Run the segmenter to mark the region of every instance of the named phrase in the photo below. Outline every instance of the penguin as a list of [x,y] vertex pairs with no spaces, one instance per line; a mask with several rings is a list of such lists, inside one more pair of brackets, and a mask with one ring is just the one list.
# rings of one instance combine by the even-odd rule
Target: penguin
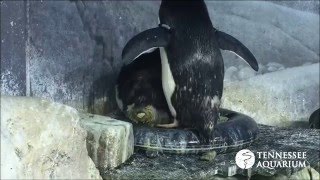
[[158,48],[152,52],[144,54],[138,57],[135,61],[128,65],[122,67],[118,76],[115,88],[116,100],[118,106],[125,116],[135,123],[145,124],[152,127],[159,124],[163,124],[170,123],[171,119],[169,111],[165,97],[163,92],[161,80],[161,65],[160,52]]
[[310,116],[309,121],[309,127],[312,128],[316,129],[320,129],[320,108],[319,108],[313,112]]
[[143,54],[159,49],[161,61],[161,73],[162,87],[168,108],[173,121],[167,124],[159,124],[156,126],[166,128],[185,127],[189,127],[197,129],[202,142],[211,142],[214,138],[213,132],[219,118],[220,101],[223,91],[224,65],[220,49],[234,52],[248,63],[254,70],[258,71],[258,64],[256,59],[249,49],[238,40],[229,34],[220,31],[214,28],[210,19],[205,2],[202,0],[190,0],[184,1],[162,0],[159,11],[159,26],[142,32],[130,39],[123,49],[122,56],[124,64],[130,64]]
[[[151,152],[156,151],[156,153],[160,152],[177,153],[181,154],[186,153],[201,153],[214,150],[217,154],[239,150],[250,145],[256,138],[259,131],[256,122],[251,118],[243,114],[225,109],[220,108],[220,120],[213,131],[215,139],[213,143],[208,144],[204,144],[199,141],[199,133],[195,130],[191,128],[186,128],[166,129],[154,127],[156,125],[168,123],[170,120],[170,112],[165,99],[161,84],[161,62],[159,49],[142,55],[130,64],[122,68],[118,77],[116,88],[116,98],[119,102],[119,106],[126,116],[133,123],[134,133],[134,144],[137,148]],[[125,117],[120,116],[121,120]]]

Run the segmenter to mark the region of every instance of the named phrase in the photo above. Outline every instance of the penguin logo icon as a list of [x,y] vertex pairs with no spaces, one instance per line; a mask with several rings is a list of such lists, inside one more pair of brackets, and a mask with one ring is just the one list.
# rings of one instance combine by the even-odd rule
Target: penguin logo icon
[[252,167],[254,165],[255,161],[255,156],[253,152],[247,149],[242,149],[244,150],[241,150],[236,154],[235,161],[238,167],[242,169],[248,169]]

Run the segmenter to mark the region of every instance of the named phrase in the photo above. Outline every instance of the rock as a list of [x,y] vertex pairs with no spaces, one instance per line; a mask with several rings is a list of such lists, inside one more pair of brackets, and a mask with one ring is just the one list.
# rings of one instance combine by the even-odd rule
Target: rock
[[86,132],[79,126],[79,117],[77,111],[70,107],[61,104],[33,98],[23,97],[17,97],[1,96],[1,179],[86,179],[101,179],[100,175],[93,162],[88,155],[85,142],[86,136]]
[[215,158],[217,154],[216,151],[209,151],[209,152],[202,154],[203,155],[199,158],[202,160],[209,161],[213,161]]
[[256,76],[244,81],[229,83],[224,88],[224,93],[222,99],[222,107],[241,112],[254,118],[259,123],[270,125],[283,126],[294,126],[303,123],[308,127],[308,119],[310,115],[315,109],[319,107],[319,81],[319,63],[311,65],[293,68],[289,68],[285,70]]
[[297,172],[292,175],[291,175],[289,179],[292,180],[302,180],[300,179],[307,180],[313,180],[320,179],[320,177],[319,172],[318,172],[314,169],[310,167],[308,167],[304,168],[304,169]]
[[[18,171],[21,171],[18,166],[19,166],[20,163],[21,165],[18,155],[14,153],[16,153],[15,149],[16,149],[10,139],[3,134],[5,133],[1,133],[1,179],[5,178],[10,179],[17,179],[18,177]],[[1,115],[1,119],[3,119],[2,117]]]
[[[233,152],[225,154],[218,154],[213,161],[204,161],[199,158],[200,155],[194,155],[190,154],[186,155],[180,154],[162,154],[156,157],[149,158],[143,153],[135,152],[131,160],[116,169],[104,172],[102,176],[107,179],[215,179],[217,175],[225,177],[230,176],[234,177],[241,176],[243,177],[239,179],[247,179],[248,174],[247,170],[239,169],[235,163],[235,156],[237,152]],[[257,152],[306,152],[306,166],[314,168],[320,160],[319,153],[320,140],[319,137],[320,130],[310,129],[302,129],[286,128],[272,127],[263,125],[259,125],[260,133],[261,133],[258,139],[248,148],[255,154],[256,160],[254,165],[251,170],[252,178],[253,180],[255,176],[263,176],[268,177],[276,175],[279,177],[289,177],[293,174],[303,169],[303,167],[287,167],[270,169],[266,167],[257,167],[258,161],[266,160],[258,157]],[[274,159],[278,161],[280,159]]]
[[263,74],[268,73],[267,67],[264,65],[259,63],[259,69],[257,73],[258,74]]
[[311,62],[307,62],[301,65],[306,66],[313,64]]
[[238,80],[237,76],[236,76],[238,69],[237,67],[233,66],[230,67],[225,70],[224,81],[228,82],[232,82],[236,80]]
[[271,62],[266,65],[269,72],[272,72],[281,70],[286,69],[283,67],[285,66],[279,63],[273,62]]
[[238,76],[240,80],[244,80],[255,76],[256,75],[256,71],[255,71],[250,67],[245,67],[243,68],[239,71]]
[[26,43],[26,58],[29,63],[28,72],[30,87],[27,85],[28,91],[34,96],[53,100],[65,104],[69,105],[85,112],[90,112],[96,114],[106,114],[112,112],[117,108],[114,94],[114,84],[122,65],[121,56],[121,51],[125,44],[132,36],[141,31],[153,26],[157,26],[157,15],[159,2],[117,1],[100,2],[78,1],[66,1],[52,2],[48,1],[44,2],[32,1],[26,10],[28,17],[28,31],[26,39],[33,39]]
[[89,155],[93,160],[96,165],[101,173],[107,169],[114,168],[127,160],[133,153],[134,146],[133,145],[133,133],[132,124],[130,123],[114,119],[109,117],[89,114],[80,114],[80,121],[83,128],[87,130],[87,147]]
[[26,5],[21,1],[1,1],[1,43],[1,72],[0,81],[1,93],[5,93],[8,95],[22,96],[25,95],[26,87],[26,64],[27,64],[25,60],[26,56],[25,49],[26,39],[25,35],[27,34],[25,10]]
[[320,14],[319,9],[320,2],[318,1],[270,1],[273,3],[279,4],[285,6],[302,11],[311,12],[316,14]]
[[[264,1],[247,2],[245,1],[206,1],[209,13],[214,26],[221,31],[223,31],[235,37],[243,43],[253,54],[259,63],[266,64],[270,62],[270,61],[283,64],[287,67],[292,67],[299,66],[306,62],[310,62],[315,63],[319,62],[319,16],[320,15],[301,11],[277,5],[273,3]],[[238,58],[231,53],[227,52],[223,52],[224,60],[226,67],[233,66],[237,66],[240,64],[247,65],[244,61]]]
[[[7,95],[22,95],[33,96],[50,99],[83,110],[101,114],[106,114],[116,109],[113,85],[122,66],[121,52],[126,42],[139,32],[157,26],[160,1],[30,1],[27,5],[22,1],[1,1],[2,22],[1,27],[2,34],[1,39],[2,46],[1,57],[1,92]],[[266,64],[271,61],[283,64],[287,67],[298,66],[306,62],[319,63],[319,15],[292,9],[269,2],[261,1],[250,2],[246,1],[206,1],[211,20],[216,29],[223,31],[237,38],[252,51],[259,63]],[[231,53],[223,53],[226,67],[236,66],[240,63],[247,66],[245,62]],[[319,5],[314,0],[309,4]],[[284,0],[282,4],[293,3]]]

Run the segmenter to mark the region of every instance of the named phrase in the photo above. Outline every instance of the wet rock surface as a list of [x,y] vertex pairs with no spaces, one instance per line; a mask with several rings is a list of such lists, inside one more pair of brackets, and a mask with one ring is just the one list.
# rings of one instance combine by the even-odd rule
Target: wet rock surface
[[81,179],[101,179],[100,175],[93,162],[88,156],[85,140],[86,140],[86,131],[80,127],[78,112],[73,108],[61,104],[34,98],[1,96],[1,179]]
[[87,132],[87,137],[86,139],[88,154],[94,162],[96,166],[101,171],[113,168],[119,165],[127,160],[133,153],[133,131],[131,123],[125,122],[108,117],[90,114],[80,114],[80,121],[81,125]]
[[264,176],[267,178],[271,176],[275,176],[288,177],[304,168],[287,168],[289,167],[269,169],[265,167],[257,167],[257,161],[266,159],[259,159],[257,156],[257,152],[273,152],[306,152],[306,165],[315,168],[318,172],[319,152],[320,141],[319,136],[320,131],[313,129],[304,129],[282,128],[260,125],[259,124],[260,132],[259,138],[248,148],[256,155],[256,162],[250,171],[239,169],[235,163],[235,156],[236,152],[225,154],[220,154],[216,156],[215,160],[211,161],[204,161],[200,159],[201,155],[186,155],[164,154],[158,154],[157,156],[147,157],[145,152],[137,151],[135,153],[129,160],[118,168],[111,171],[101,172],[104,179],[112,178],[113,179],[199,179],[222,178],[230,176],[229,179],[245,179],[250,173],[253,178],[259,176]]
[[277,126],[304,126],[308,127],[308,120],[313,111],[319,108],[319,63],[282,70],[257,76],[242,81],[226,83],[224,89],[222,100],[222,107],[248,115],[254,119],[258,123]]

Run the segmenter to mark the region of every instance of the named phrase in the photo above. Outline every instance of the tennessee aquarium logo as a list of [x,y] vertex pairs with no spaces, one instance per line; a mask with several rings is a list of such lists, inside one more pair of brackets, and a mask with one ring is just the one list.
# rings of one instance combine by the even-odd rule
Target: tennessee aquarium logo
[[255,161],[255,157],[254,153],[247,149],[242,149],[244,150],[241,150],[236,154],[235,161],[238,167],[240,167],[242,169],[248,169],[252,167],[254,165]]
[[235,160],[237,166],[242,169],[247,169],[252,168],[255,163],[256,159],[257,161],[256,166],[257,168],[261,167],[262,168],[274,169],[275,168],[297,168],[297,167],[301,168],[306,167],[307,163],[307,157],[306,152],[277,152],[273,150],[269,151],[270,152],[266,151],[256,152],[257,156],[257,160],[256,158],[253,152],[247,149],[244,149],[239,151],[236,155]]

